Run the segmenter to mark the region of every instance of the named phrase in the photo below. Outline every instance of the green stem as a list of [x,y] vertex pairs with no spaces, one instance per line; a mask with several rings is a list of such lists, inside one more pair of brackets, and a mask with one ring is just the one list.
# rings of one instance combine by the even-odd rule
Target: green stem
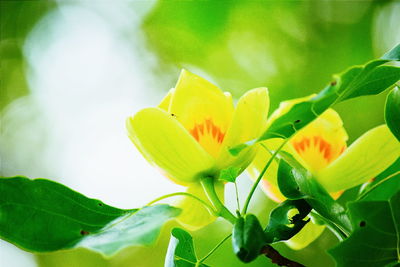
[[215,191],[214,185],[214,181],[213,177],[205,177],[200,180],[200,182],[208,198],[213,205],[214,207],[217,211],[218,216],[224,218],[233,224],[236,222],[236,218],[224,205],[220,200],[218,196]]
[[179,196],[183,196],[190,197],[196,200],[202,204],[209,212],[215,216],[218,216],[218,212],[210,205],[208,203],[201,199],[196,196],[189,193],[183,192],[175,192],[177,193],[173,193],[162,196],[152,201],[145,205],[145,206],[149,206],[157,202],[170,197]]
[[376,183],[368,189],[361,194],[357,199],[356,201],[358,201],[365,197],[367,195],[372,191],[378,187],[380,185],[390,179],[400,174],[400,171],[398,171],[394,173],[383,179]]
[[232,236],[232,234],[230,234],[226,237],[215,246],[209,253],[199,260],[198,261],[197,263],[199,264],[203,262],[217,250],[224,242]]
[[274,159],[283,147],[288,141],[290,139],[286,139],[278,148],[272,155],[261,172],[260,173],[256,181],[250,191],[243,208],[242,213],[243,215],[246,214],[251,199],[258,185],[266,171]]
[[238,191],[237,182],[235,181],[234,183],[236,196],[237,208],[238,211],[240,211],[240,204]]

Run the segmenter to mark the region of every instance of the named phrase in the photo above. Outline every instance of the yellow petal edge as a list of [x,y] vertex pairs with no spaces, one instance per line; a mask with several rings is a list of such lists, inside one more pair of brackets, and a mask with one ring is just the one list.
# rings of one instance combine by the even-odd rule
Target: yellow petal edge
[[215,166],[215,159],[210,156],[181,125],[174,116],[159,108],[146,108],[136,113],[133,117],[129,117],[126,124],[129,137],[146,159],[160,168],[168,178],[179,184],[185,185],[188,183],[196,182],[204,172],[211,171]]

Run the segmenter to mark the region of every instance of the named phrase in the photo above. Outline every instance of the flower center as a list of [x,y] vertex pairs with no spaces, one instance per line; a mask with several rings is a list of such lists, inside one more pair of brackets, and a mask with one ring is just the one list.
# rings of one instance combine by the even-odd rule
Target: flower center
[[218,155],[223,141],[225,136],[225,134],[219,127],[215,125],[212,119],[206,119],[201,123],[195,123],[193,127],[189,132],[200,144],[209,154],[216,158]]
[[297,153],[303,160],[308,166],[311,171],[317,171],[324,168],[328,165],[334,160],[345,150],[345,146],[341,147],[340,149],[333,147],[333,145],[320,136],[315,136],[311,137],[304,137],[300,140],[292,141],[292,145]]

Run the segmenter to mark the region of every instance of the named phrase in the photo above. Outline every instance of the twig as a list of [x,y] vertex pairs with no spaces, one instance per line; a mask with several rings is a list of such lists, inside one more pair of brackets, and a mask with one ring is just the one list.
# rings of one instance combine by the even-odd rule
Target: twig
[[283,256],[276,250],[271,246],[270,245],[266,245],[262,248],[261,253],[262,254],[271,259],[272,263],[273,263],[279,266],[296,267],[305,267],[305,266],[299,263],[286,258]]

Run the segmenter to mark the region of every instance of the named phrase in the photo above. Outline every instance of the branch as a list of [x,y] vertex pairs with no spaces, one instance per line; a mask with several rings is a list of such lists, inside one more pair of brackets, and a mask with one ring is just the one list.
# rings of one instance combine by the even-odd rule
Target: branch
[[273,263],[279,266],[296,267],[305,267],[305,266],[301,264],[286,258],[283,256],[276,250],[271,246],[270,245],[266,245],[262,248],[261,253],[262,254],[271,259],[272,263]]

